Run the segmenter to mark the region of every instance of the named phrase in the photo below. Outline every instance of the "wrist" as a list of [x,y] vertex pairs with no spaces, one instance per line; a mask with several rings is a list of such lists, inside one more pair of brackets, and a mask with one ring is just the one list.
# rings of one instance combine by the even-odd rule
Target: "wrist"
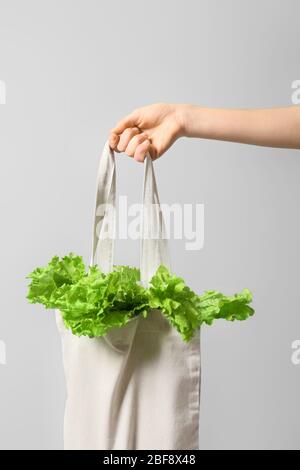
[[199,115],[201,112],[201,108],[198,106],[187,104],[178,104],[176,112],[178,117],[177,117],[179,124],[179,137],[201,137],[201,131],[200,126],[202,119]]

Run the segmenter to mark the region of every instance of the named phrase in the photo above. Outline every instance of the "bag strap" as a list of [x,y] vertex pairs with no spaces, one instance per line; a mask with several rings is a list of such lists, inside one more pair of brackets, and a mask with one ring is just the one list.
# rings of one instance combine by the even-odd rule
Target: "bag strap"
[[143,200],[141,241],[140,258],[140,262],[141,280],[147,284],[160,264],[163,264],[170,269],[170,262],[168,244],[166,236],[166,231],[165,224],[160,204],[152,159],[148,153],[145,160],[144,165]]
[[[97,188],[93,235],[92,264],[97,264],[103,272],[107,273],[112,270],[114,261],[114,243],[116,228],[116,165],[114,152],[106,141],[100,161],[97,179]],[[144,168],[143,197],[143,207],[141,225],[141,240],[140,261],[141,279],[146,285],[159,265],[163,264],[170,268],[169,254],[164,220],[161,210],[152,159],[149,154],[145,157]]]
[[96,196],[96,202],[94,218],[93,238],[92,249],[92,257],[91,264],[97,264],[103,272],[107,273],[111,271],[113,266],[113,260],[114,244],[116,225],[116,169],[114,152],[110,148],[108,142],[106,142],[102,154],[99,165],[97,177]]

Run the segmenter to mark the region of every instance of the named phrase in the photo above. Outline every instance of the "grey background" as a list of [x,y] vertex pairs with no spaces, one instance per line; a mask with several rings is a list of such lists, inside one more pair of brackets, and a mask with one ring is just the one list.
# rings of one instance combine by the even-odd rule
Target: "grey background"
[[[117,1],[75,0],[33,1],[0,0],[0,77],[7,85],[7,105],[0,105],[1,302],[0,339],[6,341],[7,365],[0,368],[0,448],[5,449],[53,449],[62,447],[62,423],[65,394],[60,345],[53,313],[27,304],[25,275],[38,265],[44,265],[53,254],[80,253],[88,262],[91,245],[91,228],[98,157],[109,130],[119,118],[138,106],[154,102],[188,102],[215,107],[265,107],[291,104],[291,82],[299,78],[299,26],[300,4],[297,0]],[[261,148],[219,142],[180,140],[155,166],[162,203],[205,203],[205,247],[199,252],[185,252],[183,241],[172,241],[173,267],[195,290],[218,289],[230,294],[247,286],[255,293],[256,317],[244,323],[228,324],[221,322],[202,331],[203,366],[200,445],[201,449],[300,449],[299,426],[300,367],[291,364],[291,342],[300,337],[299,296],[299,151]],[[131,201],[140,202],[143,167],[124,156],[118,156],[119,194],[128,194]],[[134,242],[119,242],[116,262],[138,263],[138,245]]]

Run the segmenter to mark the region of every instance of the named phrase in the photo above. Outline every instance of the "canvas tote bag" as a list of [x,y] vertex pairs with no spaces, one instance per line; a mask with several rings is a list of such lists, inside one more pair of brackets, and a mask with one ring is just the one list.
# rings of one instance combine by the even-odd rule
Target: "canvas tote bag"
[[[62,339],[63,357],[67,394],[64,425],[64,449],[128,450],[143,449],[171,450],[198,449],[200,382],[200,332],[189,343],[185,343],[159,310],[152,310],[146,318],[138,317],[124,327],[111,330],[107,336],[99,338],[77,337],[64,327],[60,313],[56,312],[57,323]],[[101,156],[97,182],[97,194],[94,227],[92,263],[100,266],[103,271],[109,272],[113,266],[116,195],[116,168],[114,154],[107,143]],[[148,154],[144,164],[143,208],[140,261],[141,279],[146,285],[160,263],[169,266],[167,244],[164,234],[164,223],[160,207],[152,160]],[[153,239],[153,226],[159,236]],[[108,205],[108,209],[103,211],[103,205]]]

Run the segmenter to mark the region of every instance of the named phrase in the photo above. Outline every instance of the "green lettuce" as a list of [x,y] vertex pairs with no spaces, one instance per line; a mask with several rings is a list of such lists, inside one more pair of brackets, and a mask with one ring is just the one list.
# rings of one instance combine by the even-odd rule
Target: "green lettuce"
[[57,308],[57,291],[64,286],[70,286],[80,280],[85,274],[85,266],[82,257],[71,254],[60,259],[58,256],[54,256],[46,267],[40,267],[36,269],[27,277],[33,280],[29,286],[28,299],[30,303],[41,303],[47,308]]
[[178,331],[186,342],[191,339],[196,329],[200,326],[198,304],[198,297],[185,283],[181,278],[171,274],[165,266],[160,266],[150,281],[149,292],[149,303],[151,308],[161,309],[160,310]]
[[140,271],[136,268],[125,266],[115,266],[111,272],[107,274],[102,273],[97,266],[92,266],[86,271],[82,257],[71,254],[60,259],[56,256],[44,267],[37,268],[27,277],[31,279],[29,287],[27,298],[30,303],[39,303],[50,309],[59,309],[66,327],[71,329],[72,333],[79,336],[99,337],[104,335],[112,328],[125,326],[130,320],[139,315],[146,317],[149,309],[159,309],[168,320],[177,330],[185,341],[189,341],[201,325],[205,323],[211,325],[215,319],[238,320],[245,320],[255,312],[250,305],[252,298],[250,291],[246,289],[239,294],[229,297],[215,291],[209,291],[199,296],[186,285],[183,279],[173,274],[164,266],[159,267],[150,282],[148,288],[143,287],[140,281]]
[[254,314],[254,310],[249,305],[252,300],[252,296],[249,290],[245,289],[239,294],[229,297],[215,291],[208,291],[199,296],[197,295],[187,286],[182,278],[172,275],[166,267],[160,266],[151,280],[149,289],[150,307],[160,309],[170,322],[179,332],[185,341],[189,341],[193,336],[196,330],[204,323],[211,325],[215,319],[221,318],[232,321],[237,320],[245,320]]
[[79,336],[84,335],[92,337],[103,336],[110,328],[123,326],[135,316],[141,314],[146,315],[148,308],[148,296],[144,288],[139,284],[140,276],[138,269],[125,266],[114,267],[113,271],[106,275],[100,272],[97,266],[93,266],[86,272],[82,258],[71,254],[61,259],[54,257],[46,267],[37,269],[27,277],[32,279],[27,297],[30,303],[42,303],[46,308],[59,309],[61,313],[66,327],[71,329],[73,333]]

